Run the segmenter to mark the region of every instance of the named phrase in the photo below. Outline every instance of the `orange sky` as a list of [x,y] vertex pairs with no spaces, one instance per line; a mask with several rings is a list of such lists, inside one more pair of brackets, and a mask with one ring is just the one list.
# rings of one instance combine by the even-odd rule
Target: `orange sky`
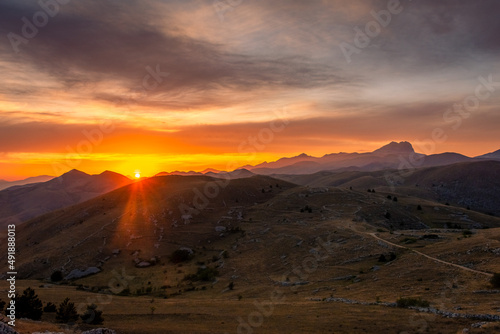
[[[430,154],[452,151],[472,156],[499,150],[500,98],[499,24],[492,7],[500,7],[495,1],[480,5],[450,2],[421,1],[417,4],[402,1],[386,26],[380,28],[365,47],[356,42],[356,29],[376,19],[372,14],[388,10],[385,1],[302,1],[244,2],[222,11],[208,3],[197,1],[168,2],[151,0],[146,3],[126,0],[117,5],[108,1],[94,2],[71,2],[63,6],[35,36],[18,43],[12,36],[23,38],[23,17],[31,18],[40,8],[37,2],[7,0],[0,4],[0,32],[5,36],[0,43],[0,179],[12,180],[44,174],[59,175],[74,168],[93,174],[109,169],[130,176],[138,169],[145,177],[163,171],[183,170],[226,169],[305,153],[316,156],[338,152],[369,152],[393,141],[410,141],[416,151]],[[345,43],[358,47],[356,52],[346,56]],[[447,139],[436,142],[432,135],[439,130]],[[476,103],[468,112],[463,109],[466,103]]]

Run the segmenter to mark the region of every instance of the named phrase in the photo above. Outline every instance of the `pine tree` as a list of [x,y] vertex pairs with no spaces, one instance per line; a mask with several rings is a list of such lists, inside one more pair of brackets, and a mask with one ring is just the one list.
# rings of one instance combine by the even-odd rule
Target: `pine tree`
[[72,323],[77,321],[78,320],[78,316],[76,308],[74,304],[74,303],[69,301],[69,298],[66,298],[59,306],[59,307],[56,314],[56,319],[58,322],[65,323]]
[[16,295],[15,302],[16,300],[16,313],[17,317],[22,318],[26,318],[34,320],[40,320],[43,313],[43,304],[42,302],[35,293],[35,290],[29,287],[22,292],[24,293],[20,296]]

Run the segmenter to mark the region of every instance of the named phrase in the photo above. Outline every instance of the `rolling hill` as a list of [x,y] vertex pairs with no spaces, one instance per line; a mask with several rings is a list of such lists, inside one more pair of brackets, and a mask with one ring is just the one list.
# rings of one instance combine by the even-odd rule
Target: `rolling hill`
[[[468,328],[479,319],[495,319],[498,306],[497,293],[479,293],[490,289],[488,281],[491,273],[500,271],[500,264],[495,260],[500,248],[500,218],[412,196],[398,195],[398,200],[388,199],[385,193],[343,187],[303,186],[261,175],[227,181],[203,175],[187,176],[170,175],[144,179],[81,203],[34,218],[16,229],[18,253],[16,259],[19,287],[37,284],[39,296],[56,303],[68,296],[80,303],[105,297],[113,303],[99,305],[105,309],[106,326],[123,333],[154,333],[165,326],[178,333],[207,332],[207,323],[223,332],[237,332],[239,319],[255,312],[255,303],[265,303],[277,292],[283,297],[262,325],[262,331],[276,332],[284,321],[320,332],[331,329],[331,316],[338,318],[335,325],[340,333],[359,333],[370,331],[374,324],[390,332],[415,330],[413,323],[399,320],[425,315],[434,317],[429,329],[449,333],[458,328]],[[455,315],[446,316],[395,307],[395,301],[401,296],[422,298],[441,311]],[[448,175],[450,171],[436,169],[424,182]],[[49,277],[59,270],[66,279],[55,284]],[[315,310],[314,319],[308,316],[308,310]],[[95,274],[78,278],[84,272]],[[0,263],[7,263],[3,253]]]
[[500,204],[497,200],[500,196],[500,161],[487,161],[463,162],[449,165],[432,167],[424,167],[411,170],[383,170],[371,172],[365,171],[352,171],[336,172],[324,171],[307,175],[274,175],[275,177],[302,185],[318,187],[323,186],[344,187],[351,187],[364,190],[373,188],[380,192],[400,194],[437,201],[443,203],[449,203],[487,213],[500,215]]
[[97,175],[89,175],[77,170],[73,170],[58,177],[46,182],[11,187],[0,191],[0,227],[4,227],[8,224],[19,224],[36,216],[79,203],[128,184],[133,181],[117,173],[107,171]]

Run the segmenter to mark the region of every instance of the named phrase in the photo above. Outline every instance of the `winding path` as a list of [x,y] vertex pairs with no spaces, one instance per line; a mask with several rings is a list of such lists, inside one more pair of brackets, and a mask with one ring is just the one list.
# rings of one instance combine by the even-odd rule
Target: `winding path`
[[432,260],[440,263],[455,267],[460,269],[479,274],[488,276],[492,278],[493,274],[485,272],[472,269],[467,267],[452,263],[441,260],[423,253],[418,251],[411,248],[405,247],[388,241],[376,235],[376,233],[364,233],[373,237],[374,238],[379,240],[387,244],[389,244],[396,247],[408,250]]

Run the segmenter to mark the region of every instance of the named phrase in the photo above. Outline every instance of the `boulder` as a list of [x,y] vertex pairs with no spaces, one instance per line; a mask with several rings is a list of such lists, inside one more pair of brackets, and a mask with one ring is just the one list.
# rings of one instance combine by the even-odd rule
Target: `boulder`
[[2,322],[0,322],[0,333],[5,334],[18,334],[18,332],[16,331],[6,324],[5,324]]

